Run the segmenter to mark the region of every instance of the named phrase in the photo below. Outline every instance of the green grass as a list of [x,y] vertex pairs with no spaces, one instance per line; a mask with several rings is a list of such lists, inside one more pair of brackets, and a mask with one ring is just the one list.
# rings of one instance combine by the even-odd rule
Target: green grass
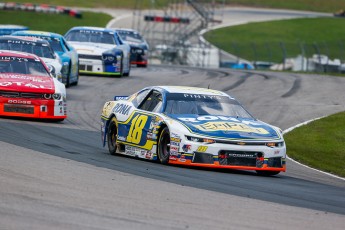
[[[262,61],[281,62],[284,57],[294,57],[302,53],[302,46],[307,57],[319,52],[333,58],[339,58],[345,61],[345,30],[340,29],[345,26],[345,19],[341,18],[303,18],[301,19],[295,19],[253,23],[214,30],[205,34],[206,39],[220,48],[247,60],[256,61]],[[285,56],[283,50],[287,50]]]
[[[337,11],[342,8],[345,8],[344,2],[339,0],[273,0],[224,0],[225,3],[230,5],[241,6],[255,7],[278,8],[286,9],[303,10],[310,11],[329,12],[333,12]],[[140,6],[146,8],[151,8],[153,7],[158,8],[166,6],[170,1],[175,3],[180,2],[184,2],[184,0],[155,0],[156,5],[152,5],[152,0],[116,0],[112,1],[108,0],[86,0],[82,1],[78,0],[36,0],[31,2],[38,3],[44,3],[54,5],[72,6],[87,7],[100,7],[123,8],[135,8],[139,2]],[[14,2],[23,3],[29,2],[31,1],[23,0],[17,0]],[[216,0],[215,2],[223,3],[223,0]],[[204,2],[211,2],[211,0],[204,0]]]
[[[13,2],[21,3],[25,3],[30,2],[37,4],[45,4],[67,6],[72,7],[72,6],[92,8],[97,7],[102,8],[130,8],[134,9],[137,7],[146,8],[150,8],[153,6],[152,4],[152,0],[37,0],[33,1],[23,0],[17,0]],[[160,8],[161,7],[166,6],[169,1],[170,0],[155,0],[156,4],[154,5],[156,8]]]
[[295,129],[284,136],[286,143],[288,156],[302,163],[312,167],[317,168],[330,173],[345,177],[345,111],[319,120],[314,121],[307,125]]
[[1,24],[15,24],[19,25],[28,26],[32,30],[39,30],[53,32],[61,34],[65,34],[71,27],[76,26],[97,26],[104,27],[112,18],[110,15],[99,13],[84,12],[81,19],[76,18],[66,15],[51,14],[30,12],[25,12],[21,11],[17,12],[13,11],[4,11],[0,10],[0,18]]

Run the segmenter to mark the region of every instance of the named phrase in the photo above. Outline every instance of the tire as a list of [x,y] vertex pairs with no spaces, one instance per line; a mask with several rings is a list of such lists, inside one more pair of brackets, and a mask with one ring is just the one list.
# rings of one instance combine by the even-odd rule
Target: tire
[[137,67],[140,68],[146,68],[147,66],[147,64],[137,64]]
[[112,118],[110,122],[109,123],[107,131],[107,140],[109,153],[112,155],[116,155],[117,146],[116,145],[117,127],[116,125],[115,118]]
[[280,171],[266,171],[262,170],[264,171],[258,170],[256,171],[259,176],[272,176],[276,175],[280,173]]
[[129,65],[129,69],[127,73],[123,73],[123,77],[124,76],[128,77],[130,75],[131,65]]
[[68,88],[71,86],[70,80],[71,70],[72,67],[70,62],[69,67],[69,68],[67,76],[66,83],[65,87]]
[[162,131],[160,135],[158,145],[158,149],[157,153],[159,162],[163,164],[168,164],[170,155],[170,133],[168,127],[165,127]]

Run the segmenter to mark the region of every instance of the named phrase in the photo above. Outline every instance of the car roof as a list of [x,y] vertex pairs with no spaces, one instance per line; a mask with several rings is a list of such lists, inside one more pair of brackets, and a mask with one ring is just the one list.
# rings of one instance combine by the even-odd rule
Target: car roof
[[63,36],[61,35],[56,33],[43,31],[27,30],[23,31],[18,31],[12,34],[15,35],[20,35],[18,34],[23,35],[41,36],[52,37],[57,37],[59,38]]
[[[194,87],[184,86],[156,86],[168,92],[169,93],[195,94],[199,94],[217,96],[229,96],[229,95],[223,92],[216,90],[211,89]],[[154,88],[156,87],[151,87]]]
[[39,57],[37,55],[29,53],[22,52],[18,51],[4,50],[0,50],[0,56],[13,56],[21,58],[28,58],[35,59],[39,59]]
[[44,44],[48,44],[49,46],[49,42],[45,40],[39,38],[33,37],[16,36],[8,35],[10,36],[0,36],[0,40],[18,40],[23,41],[34,42]]

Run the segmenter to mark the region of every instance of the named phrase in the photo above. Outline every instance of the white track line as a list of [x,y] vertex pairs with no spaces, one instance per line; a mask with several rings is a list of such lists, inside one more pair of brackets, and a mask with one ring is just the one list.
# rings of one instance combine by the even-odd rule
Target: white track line
[[[287,156],[288,159],[300,165],[305,167],[316,171],[330,176],[335,178],[340,179],[345,181],[345,178],[329,173],[313,168],[303,164],[299,162],[294,160],[291,158]],[[296,125],[296,126],[291,127],[283,131],[283,134],[285,134],[299,127],[307,124],[316,120],[318,120],[323,118],[325,117],[321,117],[317,118],[310,120],[307,121]]]

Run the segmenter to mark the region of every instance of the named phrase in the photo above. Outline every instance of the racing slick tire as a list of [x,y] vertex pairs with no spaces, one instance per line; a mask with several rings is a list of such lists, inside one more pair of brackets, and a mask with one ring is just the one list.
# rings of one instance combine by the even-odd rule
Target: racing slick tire
[[123,76],[128,77],[130,75],[131,65],[129,65],[129,69],[127,73],[123,73]]
[[107,140],[109,153],[112,155],[116,155],[117,146],[116,144],[117,128],[114,116],[109,123],[107,131]]
[[280,171],[270,171],[258,170],[256,171],[259,176],[272,176],[276,175],[280,173]]
[[160,135],[158,145],[158,149],[157,153],[159,162],[163,164],[168,164],[170,155],[170,133],[168,127],[165,127],[162,131]]
[[70,80],[71,70],[72,67],[70,61],[69,63],[69,68],[66,81],[65,87],[68,88],[71,86]]

